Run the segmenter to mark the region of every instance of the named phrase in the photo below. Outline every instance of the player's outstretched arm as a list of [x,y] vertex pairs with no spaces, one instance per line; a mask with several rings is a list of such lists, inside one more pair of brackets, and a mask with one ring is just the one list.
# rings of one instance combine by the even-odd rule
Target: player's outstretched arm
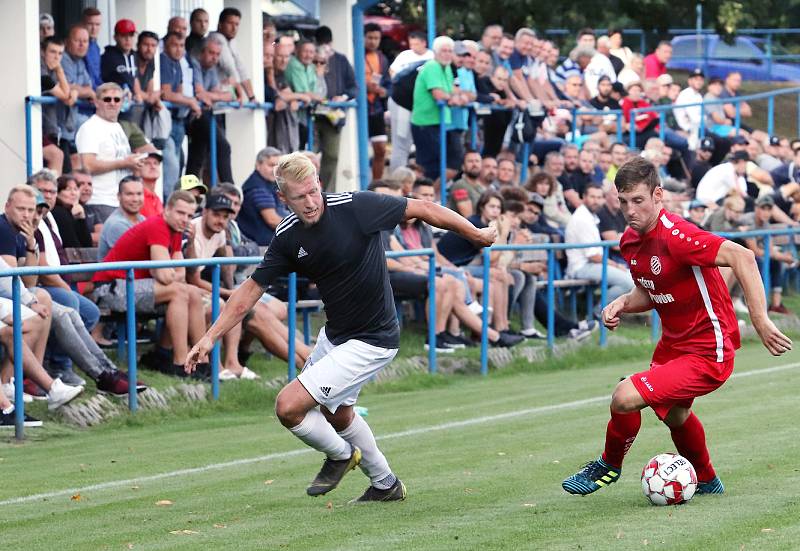
[[413,199],[408,199],[405,215],[406,220],[414,218],[420,219],[435,227],[456,232],[481,247],[486,247],[493,244],[497,236],[497,228],[489,227],[480,229],[475,227],[471,222],[456,212],[432,202]]
[[778,356],[792,349],[792,341],[779,330],[768,316],[766,303],[765,292],[754,253],[750,250],[730,241],[725,241],[720,247],[716,260],[716,266],[728,266],[732,268],[737,279],[742,287],[752,323],[762,342],[772,355]]
[[614,330],[619,326],[621,321],[619,315],[623,313],[636,313],[648,311],[654,306],[647,292],[639,287],[634,287],[630,292],[622,295],[610,303],[603,309],[602,316],[602,320],[605,326],[610,330]]
[[206,361],[217,339],[222,337],[242,320],[263,294],[263,290],[259,284],[249,278],[237,289],[231,295],[217,320],[200,340],[193,346],[188,355],[184,368],[187,373],[193,372],[199,362]]

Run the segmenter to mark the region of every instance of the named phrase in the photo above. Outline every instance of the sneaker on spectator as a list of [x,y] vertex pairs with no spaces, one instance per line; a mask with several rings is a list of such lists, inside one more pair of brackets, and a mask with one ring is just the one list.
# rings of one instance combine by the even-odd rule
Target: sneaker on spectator
[[59,379],[54,379],[50,390],[47,394],[48,406],[48,410],[54,410],[71,401],[83,391],[83,387],[79,386],[69,386],[65,384]]
[[[5,395],[7,399],[13,403],[15,400],[15,391],[14,380],[12,377],[10,381],[11,382],[2,384],[2,390]],[[29,394],[23,392],[23,403],[29,403],[33,401],[33,397]]]
[[[99,393],[110,394],[116,396],[124,396],[128,394],[129,390],[128,378],[127,374],[119,371],[109,369],[102,372],[98,378],[96,385]],[[146,385],[137,382],[136,387],[138,392],[147,389]]]
[[260,375],[249,369],[248,367],[244,366],[240,375],[239,374],[239,378],[243,380],[256,380],[261,379]]
[[[14,406],[10,406],[10,411],[0,411],[0,429],[5,428],[15,428],[15,410]],[[23,426],[27,428],[34,427],[40,427],[43,425],[42,421],[25,414],[24,419]]]
[[219,372],[219,380],[222,381],[235,380],[239,378],[239,376],[229,369],[225,368]]
[[481,304],[477,301],[472,301],[468,306],[469,309],[476,315],[480,316],[483,312],[483,308]]
[[449,338],[459,342],[465,346],[463,347],[474,347],[475,343],[471,339],[467,338],[464,334],[455,335],[449,332],[445,332]]
[[592,332],[599,328],[599,323],[595,320],[589,319],[585,319],[578,322],[578,328],[582,330],[587,330]]
[[782,304],[778,305],[771,305],[768,310],[770,312],[782,314],[786,315],[791,314],[791,311],[788,309]]
[[30,379],[25,378],[23,381],[23,389],[26,394],[32,396],[33,400],[47,400],[47,393],[40,387],[34,382]]
[[441,338],[444,345],[450,348],[457,349],[462,349],[466,348],[466,344],[462,342],[459,338],[453,336],[445,330],[444,332],[440,333]]
[[[437,353],[454,353],[455,349],[450,347],[445,344],[442,334],[438,334],[435,338],[435,348]],[[424,347],[426,351],[430,348],[429,342],[426,339],[426,343]]]
[[591,336],[591,331],[587,329],[580,329],[580,327],[575,328],[569,330],[568,338],[579,342]]
[[71,386],[86,386],[86,381],[80,377],[70,368],[69,369],[59,370],[53,370],[47,369],[48,374],[54,379],[58,378],[65,384]]
[[[198,363],[196,366],[195,371],[190,375],[193,379],[205,382],[211,382],[211,367],[209,363]],[[184,369],[184,366],[175,364],[176,375],[182,377],[187,376]]]
[[535,328],[531,328],[529,329],[524,329],[520,331],[520,335],[526,338],[531,339],[546,339],[547,337],[546,335],[541,333]]
[[493,347],[505,347],[509,348],[514,346],[526,339],[521,335],[512,335],[506,332],[499,332],[499,338],[495,341],[489,343]]

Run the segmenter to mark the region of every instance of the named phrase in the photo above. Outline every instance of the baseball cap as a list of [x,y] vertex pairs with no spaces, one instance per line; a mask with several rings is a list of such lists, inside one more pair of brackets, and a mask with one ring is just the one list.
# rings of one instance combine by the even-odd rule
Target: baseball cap
[[148,154],[148,158],[154,158],[158,159],[159,163],[163,161],[163,157],[161,153],[155,152],[149,152]]
[[136,33],[136,28],[135,24],[132,20],[128,19],[119,19],[115,25],[114,30],[115,34],[123,35]]
[[713,138],[709,137],[704,137],[700,142],[699,147],[701,150],[713,152],[715,149],[715,144]]
[[772,146],[779,146],[782,139],[778,136],[771,136],[769,140],[769,145]]
[[656,82],[657,80],[657,84],[662,85],[669,85],[673,84],[674,81],[671,75],[665,73],[657,77]]
[[750,157],[748,153],[745,151],[737,151],[732,154],[731,159],[732,162],[742,161],[742,160],[750,162]]
[[626,91],[628,91],[632,88],[635,87],[639,87],[641,91],[642,90],[644,89],[643,86],[642,82],[638,80],[634,80],[627,84],[626,88],[625,86]]
[[224,195],[220,193],[214,193],[208,196],[206,201],[205,208],[216,211],[219,210],[227,210],[231,212],[234,212],[231,199]]
[[756,207],[764,206],[772,206],[775,204],[773,196],[770,194],[760,196],[755,202]]
[[625,87],[622,82],[617,81],[617,82],[612,83],[612,90],[616,92],[622,96],[626,96],[626,92]]
[[697,208],[701,208],[705,209],[707,208],[706,204],[705,204],[699,200],[695,199],[689,203],[688,208],[690,210]]
[[469,53],[469,51],[465,44],[461,41],[456,41],[454,45],[454,53],[456,56],[460,56],[465,55]]
[[529,194],[528,204],[529,203],[535,204],[538,205],[542,210],[544,207],[544,198],[539,194],[534,192]]
[[690,72],[688,78],[700,77],[704,78],[705,76],[701,68],[697,67],[699,68],[696,68]]
[[36,203],[36,207],[44,205],[49,207],[49,205],[45,199],[42,193],[38,190],[34,189]]
[[190,190],[198,187],[202,188],[205,192],[209,191],[206,185],[200,181],[198,177],[192,174],[186,174],[180,178],[180,190]]
[[738,136],[734,136],[731,140],[732,145],[747,145],[749,142],[746,137],[745,137],[741,135],[736,135]]

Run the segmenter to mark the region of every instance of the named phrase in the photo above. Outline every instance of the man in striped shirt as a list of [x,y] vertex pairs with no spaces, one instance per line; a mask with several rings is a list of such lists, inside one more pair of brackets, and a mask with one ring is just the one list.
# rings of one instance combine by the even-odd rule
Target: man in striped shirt
[[561,484],[568,493],[586,495],[618,480],[624,456],[633,443],[641,425],[641,410],[649,406],[669,428],[678,452],[692,463],[698,473],[698,494],[723,493],[724,487],[711,464],[703,426],[691,410],[693,400],[721,387],[733,371],[735,350],[741,346],[738,325],[727,286],[720,274],[719,267],[731,267],[743,289],[753,325],[766,348],[776,357],[792,349],[792,341],[780,332],[767,315],[765,293],[753,253],[740,245],[705,231],[662,208],[662,191],[656,168],[642,157],[635,157],[620,168],[615,179],[622,211],[629,225],[620,242],[621,253],[629,265],[636,287],[607,305],[602,314],[604,324],[613,331],[620,323],[620,314],[656,309],[662,322],[662,336],[656,348],[649,369],[628,377],[618,384],[613,394],[604,452],[601,456]]

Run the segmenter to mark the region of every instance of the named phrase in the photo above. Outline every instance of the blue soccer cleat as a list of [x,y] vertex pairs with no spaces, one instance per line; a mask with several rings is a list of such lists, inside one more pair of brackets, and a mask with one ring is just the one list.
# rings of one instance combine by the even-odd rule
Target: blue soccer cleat
[[587,495],[617,481],[621,474],[621,469],[613,467],[605,462],[601,457],[596,460],[588,463],[579,472],[564,480],[562,484],[563,489],[569,493],[579,495]]
[[695,494],[724,494],[724,486],[719,477],[715,476],[712,480],[705,482],[699,482]]

